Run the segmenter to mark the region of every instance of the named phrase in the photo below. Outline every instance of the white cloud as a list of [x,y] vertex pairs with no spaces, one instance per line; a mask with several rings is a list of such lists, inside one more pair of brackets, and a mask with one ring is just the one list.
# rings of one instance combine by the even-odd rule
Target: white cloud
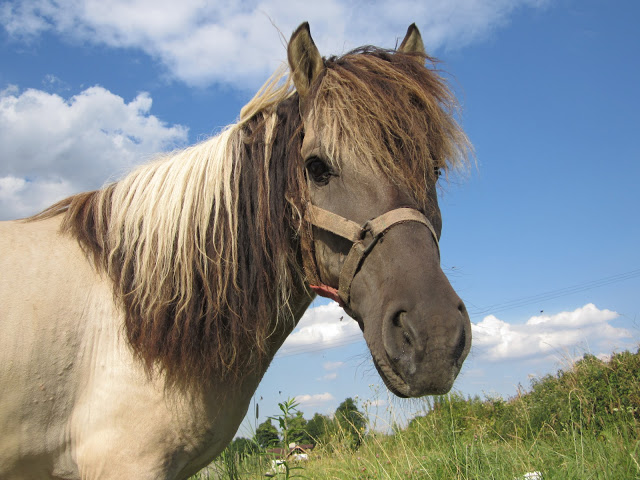
[[61,198],[77,191],[99,187],[115,174],[121,174],[156,152],[184,143],[187,138],[187,129],[179,125],[168,126],[150,113],[152,100],[148,94],[142,93],[128,103],[122,98],[99,86],[92,87],[68,99],[39,90],[29,89],[21,93],[17,87],[11,86],[0,93],[0,220],[32,214]]
[[[336,302],[332,302],[327,305],[318,306],[307,310],[293,332],[287,339],[280,350],[279,355],[316,351],[321,349],[355,342],[363,338],[357,323],[347,315]],[[325,369],[336,368],[340,365],[329,362],[325,365]]]
[[321,405],[334,400],[334,396],[330,393],[326,392],[319,394],[306,394],[298,395],[294,398],[301,406],[308,407],[316,406]]
[[570,312],[563,312],[553,315],[542,315],[531,317],[525,324],[509,324],[491,315],[473,325],[473,349],[477,356],[493,361],[512,359],[521,359],[548,355],[587,344],[592,350],[609,350],[621,340],[631,338],[631,333],[626,329],[613,326],[609,322],[619,316],[616,312],[598,309],[594,304],[589,304]]
[[58,92],[56,93],[67,92],[71,90],[70,85],[55,75],[53,74],[46,74],[42,80],[42,85],[46,91],[51,92]]
[[329,373],[323,376],[318,378],[317,380],[324,381],[331,381],[335,380],[338,376],[338,373],[336,372],[331,372],[333,373]]
[[335,370],[343,366],[345,362],[339,361],[336,361],[332,362],[325,362],[322,367],[326,370]]
[[514,10],[524,7],[540,8],[550,4],[549,0],[448,0],[398,1],[391,7],[387,1],[375,0],[364,4],[342,0],[329,0],[314,3],[292,2],[281,0],[251,0],[243,2],[184,0],[177,2],[170,0],[34,0],[27,2],[16,0],[0,5],[0,20],[9,34],[18,39],[33,37],[48,31],[79,41],[115,47],[140,49],[163,64],[173,76],[190,84],[205,85],[213,82],[238,83],[242,86],[256,87],[284,58],[284,47],[272,20],[287,38],[300,22],[309,20],[315,40],[323,54],[340,53],[364,43],[394,48],[398,38],[402,38],[409,24],[417,22],[430,52],[442,47],[460,47],[482,38],[507,22]]
[[23,218],[35,213],[58,200],[74,193],[73,187],[67,180],[50,178],[44,179],[29,180],[12,176],[0,177],[0,219]]

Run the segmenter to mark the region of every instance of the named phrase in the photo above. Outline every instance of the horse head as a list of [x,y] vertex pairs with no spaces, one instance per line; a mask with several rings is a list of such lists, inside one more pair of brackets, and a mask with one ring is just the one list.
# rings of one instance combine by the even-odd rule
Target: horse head
[[469,317],[463,303],[451,286],[440,266],[439,239],[442,225],[436,188],[439,175],[465,147],[466,138],[448,110],[452,97],[442,79],[424,64],[428,60],[419,31],[413,24],[397,52],[368,48],[341,57],[321,58],[305,22],[295,31],[288,46],[288,60],[298,97],[304,133],[300,154],[304,163],[309,199],[305,215],[309,232],[308,246],[303,245],[304,266],[311,289],[340,303],[359,324],[372,355],[374,363],[385,383],[397,396],[408,397],[445,393],[449,391],[470,349],[471,333]]

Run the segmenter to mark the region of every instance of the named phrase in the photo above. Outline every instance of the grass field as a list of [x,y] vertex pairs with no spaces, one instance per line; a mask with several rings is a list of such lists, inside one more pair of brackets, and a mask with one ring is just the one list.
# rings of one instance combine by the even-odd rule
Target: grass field
[[[275,478],[340,479],[525,479],[530,480],[547,479],[640,479],[640,353],[623,352],[606,361],[587,355],[570,369],[535,381],[529,390],[506,400],[498,398],[465,398],[457,394],[424,399],[426,415],[412,419],[406,427],[387,435],[366,430],[357,434],[337,424],[322,437],[306,462],[288,462],[287,466],[297,468],[277,474]],[[244,455],[228,450],[210,470],[201,472],[196,478],[248,479],[261,478],[271,469],[270,460],[263,452]]]

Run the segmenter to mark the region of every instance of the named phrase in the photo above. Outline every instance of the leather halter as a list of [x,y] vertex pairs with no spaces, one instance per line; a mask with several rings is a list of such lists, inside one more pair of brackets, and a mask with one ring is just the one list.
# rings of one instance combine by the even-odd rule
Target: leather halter
[[428,228],[431,233],[439,252],[439,245],[436,233],[431,223],[424,214],[413,208],[398,208],[387,212],[361,225],[332,212],[310,204],[306,213],[306,219],[314,226],[351,241],[352,245],[339,274],[339,285],[337,289],[327,285],[322,282],[319,275],[313,247],[303,249],[303,259],[304,267],[311,289],[318,294],[336,300],[349,314],[350,294],[352,282],[366,258],[371,252],[380,238],[393,227],[403,223],[414,222],[422,224]]

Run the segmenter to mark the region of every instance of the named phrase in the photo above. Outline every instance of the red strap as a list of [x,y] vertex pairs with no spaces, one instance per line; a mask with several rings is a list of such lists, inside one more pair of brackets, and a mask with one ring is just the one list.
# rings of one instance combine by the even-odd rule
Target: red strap
[[334,300],[344,309],[345,305],[339,295],[338,290],[325,284],[320,285],[310,285],[310,287],[317,295]]

